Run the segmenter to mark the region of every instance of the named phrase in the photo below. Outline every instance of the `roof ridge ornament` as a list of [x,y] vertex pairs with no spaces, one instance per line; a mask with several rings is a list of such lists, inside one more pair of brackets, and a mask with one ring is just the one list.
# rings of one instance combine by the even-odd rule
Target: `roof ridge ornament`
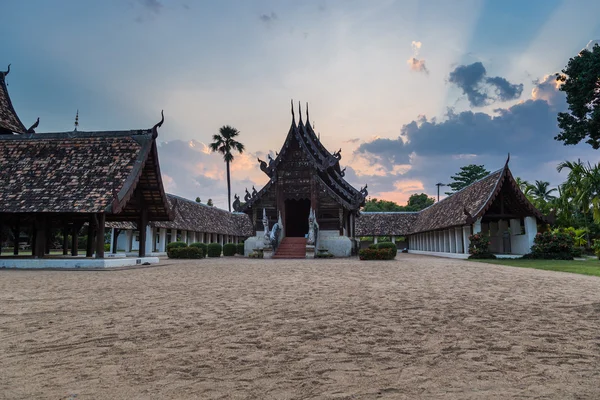
[[161,119],[158,123],[153,126],[152,131],[152,138],[155,139],[157,138],[158,134],[158,133],[157,129],[161,127],[164,122],[164,110],[161,110]]
[[10,70],[11,64],[8,64],[7,70],[4,72],[0,72],[0,74],[3,74],[5,76],[9,74],[10,72]]
[[27,133],[36,133],[35,131],[35,127],[36,129],[39,125],[40,120],[39,116],[36,121],[26,132]]
[[505,163],[505,167],[508,166],[510,159],[510,153],[508,153],[508,155],[507,159]]
[[76,115],[74,125],[74,132],[77,132],[78,131],[79,121],[78,110],[77,108]]
[[292,123],[295,124],[295,119],[294,108],[293,99],[291,99],[291,109],[292,119]]
[[299,124],[302,124],[302,116],[301,107],[301,103],[299,100]]
[[308,102],[306,102],[306,122],[307,126],[311,127],[310,126],[309,119],[309,111]]

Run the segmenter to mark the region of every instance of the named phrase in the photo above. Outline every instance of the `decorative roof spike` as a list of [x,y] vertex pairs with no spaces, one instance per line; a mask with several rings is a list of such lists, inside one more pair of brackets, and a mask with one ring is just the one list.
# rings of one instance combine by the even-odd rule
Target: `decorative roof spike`
[[39,125],[39,121],[40,121],[39,117],[38,117],[35,123],[28,129],[26,133],[35,133],[35,127],[36,129]]
[[79,124],[78,108],[77,110],[75,120],[74,127],[74,131],[77,132]]
[[10,72],[10,70],[11,64],[8,64],[7,71],[2,73],[4,74],[4,76],[8,75]]
[[307,126],[310,126],[309,119],[309,113],[308,102],[306,102],[306,122]]
[[301,104],[299,100],[299,123],[302,123],[302,117],[301,108]]
[[510,160],[510,153],[508,153],[508,156],[506,161],[505,166],[507,166]]
[[294,107],[293,100],[292,98],[291,100],[291,110],[292,118],[292,122],[295,123]]
[[164,122],[164,110],[161,110],[161,119],[157,124],[156,123],[152,129],[153,136],[152,134],[153,139],[155,139],[157,137],[158,133],[157,129],[161,127]]

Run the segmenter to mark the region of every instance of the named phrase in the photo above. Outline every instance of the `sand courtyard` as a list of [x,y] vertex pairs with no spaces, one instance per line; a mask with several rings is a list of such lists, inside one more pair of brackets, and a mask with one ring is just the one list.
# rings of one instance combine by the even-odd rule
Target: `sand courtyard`
[[600,398],[600,279],[595,277],[475,263],[466,261],[400,254],[394,262],[363,262],[353,259],[309,260],[264,260],[228,258],[187,261],[164,260],[161,266],[117,271],[32,271],[0,270],[0,399],[109,399],[192,398],[213,399],[386,399],[442,398],[459,399],[552,398]]

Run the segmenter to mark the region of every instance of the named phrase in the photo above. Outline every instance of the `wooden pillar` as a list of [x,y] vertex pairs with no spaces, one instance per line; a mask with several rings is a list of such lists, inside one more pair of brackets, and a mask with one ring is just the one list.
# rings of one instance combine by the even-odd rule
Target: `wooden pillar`
[[141,209],[141,214],[138,228],[139,234],[139,257],[146,257],[146,227],[148,222],[147,211],[142,201],[141,205],[142,211]]
[[104,245],[104,241],[105,219],[105,213],[98,213],[97,217],[98,223],[96,238],[96,258],[104,258],[104,252],[105,254]]
[[68,226],[68,225],[65,221],[63,224],[62,234],[63,232],[63,241],[62,246],[63,254],[64,256],[68,255],[68,231],[69,233]]
[[20,225],[19,218],[17,215],[17,218],[13,232],[13,236],[14,236],[13,240],[14,246],[13,252],[14,256],[19,254],[19,249],[20,229]]
[[36,218],[35,229],[35,247],[32,249],[34,258],[43,258],[45,254],[46,248],[46,216],[39,216]]
[[92,257],[93,255],[94,244],[95,224],[96,220],[95,215],[93,215],[89,217],[87,234],[86,251],[86,257]]
[[71,256],[75,257],[78,256],[78,238],[79,228],[80,228],[78,223],[74,222],[71,229]]
[[112,254],[116,254],[117,252],[118,237],[120,234],[121,230],[119,229],[114,228],[113,230],[112,245]]

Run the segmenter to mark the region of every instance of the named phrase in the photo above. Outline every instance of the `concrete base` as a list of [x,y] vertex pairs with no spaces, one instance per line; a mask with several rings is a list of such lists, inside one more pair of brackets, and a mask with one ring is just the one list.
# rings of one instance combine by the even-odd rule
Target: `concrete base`
[[94,259],[90,258],[38,259],[15,258],[0,259],[0,268],[31,269],[56,268],[114,268],[141,265],[148,263],[155,264],[159,262],[158,257],[145,257],[143,258],[123,257],[117,258]]
[[325,249],[336,257],[348,257],[351,255],[352,247],[352,243],[351,239],[345,236],[340,236],[338,231],[320,231],[318,235],[317,244],[317,251],[321,249]]
[[270,247],[263,247],[263,258],[266,259],[272,258],[274,254],[273,248],[269,246]]
[[306,258],[315,258],[315,246],[313,245],[306,245]]
[[[468,259],[469,254],[459,253],[435,252],[425,251],[412,250],[408,250],[408,253],[413,254],[432,256],[448,258],[461,259]],[[522,258],[524,255],[512,254],[495,254],[496,258],[515,259]]]

